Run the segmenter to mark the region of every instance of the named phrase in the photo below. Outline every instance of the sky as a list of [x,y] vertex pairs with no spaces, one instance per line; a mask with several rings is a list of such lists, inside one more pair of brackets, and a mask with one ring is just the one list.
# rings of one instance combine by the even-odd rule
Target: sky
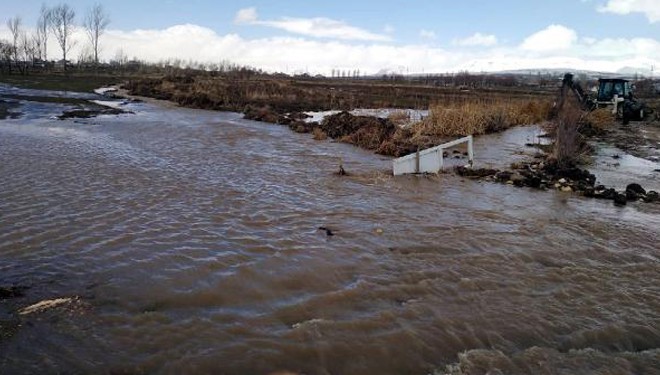
[[[660,77],[660,0],[499,0],[495,1],[395,0],[366,1],[252,0],[221,1],[207,0],[114,0],[100,1],[112,20],[101,40],[101,58],[108,61],[119,55],[155,62],[174,58],[211,63],[226,61],[272,71],[290,73],[330,74],[334,70],[359,71],[364,74],[389,73],[442,73],[468,70],[474,72],[522,69],[579,69],[612,72],[633,70]],[[4,1],[0,8],[0,39],[10,39],[5,22],[11,17],[20,16],[25,32],[32,32],[42,4],[53,6],[61,1]],[[76,10],[76,21],[79,26],[92,5],[94,1],[68,0],[67,4]],[[83,30],[79,29],[74,35],[77,44],[69,55],[75,59],[90,47]],[[51,60],[62,56],[52,37],[48,50]]]

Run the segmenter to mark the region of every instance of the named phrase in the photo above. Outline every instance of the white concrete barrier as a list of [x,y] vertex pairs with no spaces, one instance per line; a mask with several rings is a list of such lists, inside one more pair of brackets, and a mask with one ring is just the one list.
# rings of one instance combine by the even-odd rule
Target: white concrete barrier
[[395,176],[407,174],[428,173],[437,173],[444,168],[444,162],[443,151],[448,148],[464,143],[468,143],[468,159],[471,165],[474,159],[473,144],[473,136],[468,136],[435,147],[423,150],[417,152],[394,160],[393,163],[393,172]]

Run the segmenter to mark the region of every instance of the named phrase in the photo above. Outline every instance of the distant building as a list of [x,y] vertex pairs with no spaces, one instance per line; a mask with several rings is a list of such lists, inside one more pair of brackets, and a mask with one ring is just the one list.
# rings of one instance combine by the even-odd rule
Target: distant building
[[66,68],[70,68],[74,66],[73,65],[69,60],[64,61],[66,60],[61,59],[61,60],[55,62],[55,68],[59,70],[64,70],[66,65]]

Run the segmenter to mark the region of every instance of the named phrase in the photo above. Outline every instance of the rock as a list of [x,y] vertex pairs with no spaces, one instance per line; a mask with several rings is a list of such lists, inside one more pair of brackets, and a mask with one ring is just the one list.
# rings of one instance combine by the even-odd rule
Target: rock
[[575,191],[584,191],[588,188],[590,188],[590,186],[586,183],[583,181],[578,181],[577,183],[572,186]]
[[525,179],[521,176],[514,176],[512,179],[513,185],[518,187],[522,187],[525,186]]
[[[602,190],[596,188],[594,195],[595,198],[603,199],[607,199],[611,200],[614,199],[617,194],[617,193],[614,189],[610,188],[611,189],[605,189],[604,186]],[[601,187],[603,186],[598,186]]]
[[506,182],[510,180],[512,175],[512,173],[508,171],[501,171],[503,172],[498,172],[495,176],[496,180],[502,182]]
[[541,186],[542,180],[539,176],[531,175],[526,177],[524,182],[525,184],[526,185],[533,188],[538,188]]
[[615,193],[614,198],[614,204],[617,206],[625,206],[627,203],[627,198],[625,194],[619,193]]
[[309,118],[313,117],[303,112],[292,112],[287,116],[291,119],[296,120],[304,120],[308,118]]
[[23,297],[24,295],[24,290],[28,288],[22,287],[13,286],[11,287],[0,287],[0,300],[8,299],[12,298]]
[[563,192],[571,192],[574,190],[569,186],[564,186],[559,189]]
[[645,189],[644,189],[638,184],[634,183],[628,185],[625,192],[627,199],[632,201],[640,199],[645,197],[646,193]]
[[558,180],[558,183],[562,184],[566,184],[567,182],[568,181],[564,178],[562,178]]
[[300,120],[296,120],[289,123],[288,126],[291,130],[297,133],[311,133],[316,126],[319,124],[315,123],[307,123],[304,121]]
[[584,189],[584,196],[586,197],[593,198],[595,195],[595,189],[591,187],[587,187],[589,188]]
[[278,123],[278,120],[282,120],[281,118],[271,107],[267,106],[256,108],[248,106],[244,110],[244,118],[250,120],[272,123]]
[[646,193],[645,189],[640,185],[636,183],[631,183],[633,184],[629,184],[626,188],[626,191],[632,191],[636,193],[641,195],[645,195]]
[[478,168],[480,169],[467,168],[463,166],[458,166],[454,168],[458,175],[465,177],[475,177],[482,178],[495,175],[500,171],[494,169]]
[[279,115],[277,119],[276,123],[282,125],[288,125],[292,123],[293,121],[292,119],[288,117],[283,115]]
[[643,199],[645,201],[643,202],[651,203],[656,202],[660,200],[660,196],[659,196],[658,192],[654,191],[648,191]]

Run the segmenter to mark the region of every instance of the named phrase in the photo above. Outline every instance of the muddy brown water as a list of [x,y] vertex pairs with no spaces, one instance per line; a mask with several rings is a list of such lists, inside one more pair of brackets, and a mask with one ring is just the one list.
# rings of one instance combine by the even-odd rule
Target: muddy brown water
[[[458,373],[458,362],[467,373],[572,373],[653,374],[660,368],[660,212],[657,205],[632,204],[618,209],[608,201],[587,200],[576,196],[465,180],[454,176],[393,178],[387,174],[391,160],[341,144],[315,141],[281,127],[241,120],[237,114],[160,107],[150,104],[131,105],[136,114],[79,121],[61,121],[49,119],[61,107],[25,104],[26,117],[0,122],[0,286],[30,286],[23,297],[0,302],[2,320],[21,319],[13,334],[0,339],[0,373],[174,373],[265,374],[283,370],[308,374],[399,374]],[[54,310],[17,319],[14,312],[44,299],[79,296],[85,308]],[[496,164],[511,132],[477,141],[477,156]],[[351,177],[334,176],[340,158]],[[320,225],[332,229],[334,237],[317,230]]]

